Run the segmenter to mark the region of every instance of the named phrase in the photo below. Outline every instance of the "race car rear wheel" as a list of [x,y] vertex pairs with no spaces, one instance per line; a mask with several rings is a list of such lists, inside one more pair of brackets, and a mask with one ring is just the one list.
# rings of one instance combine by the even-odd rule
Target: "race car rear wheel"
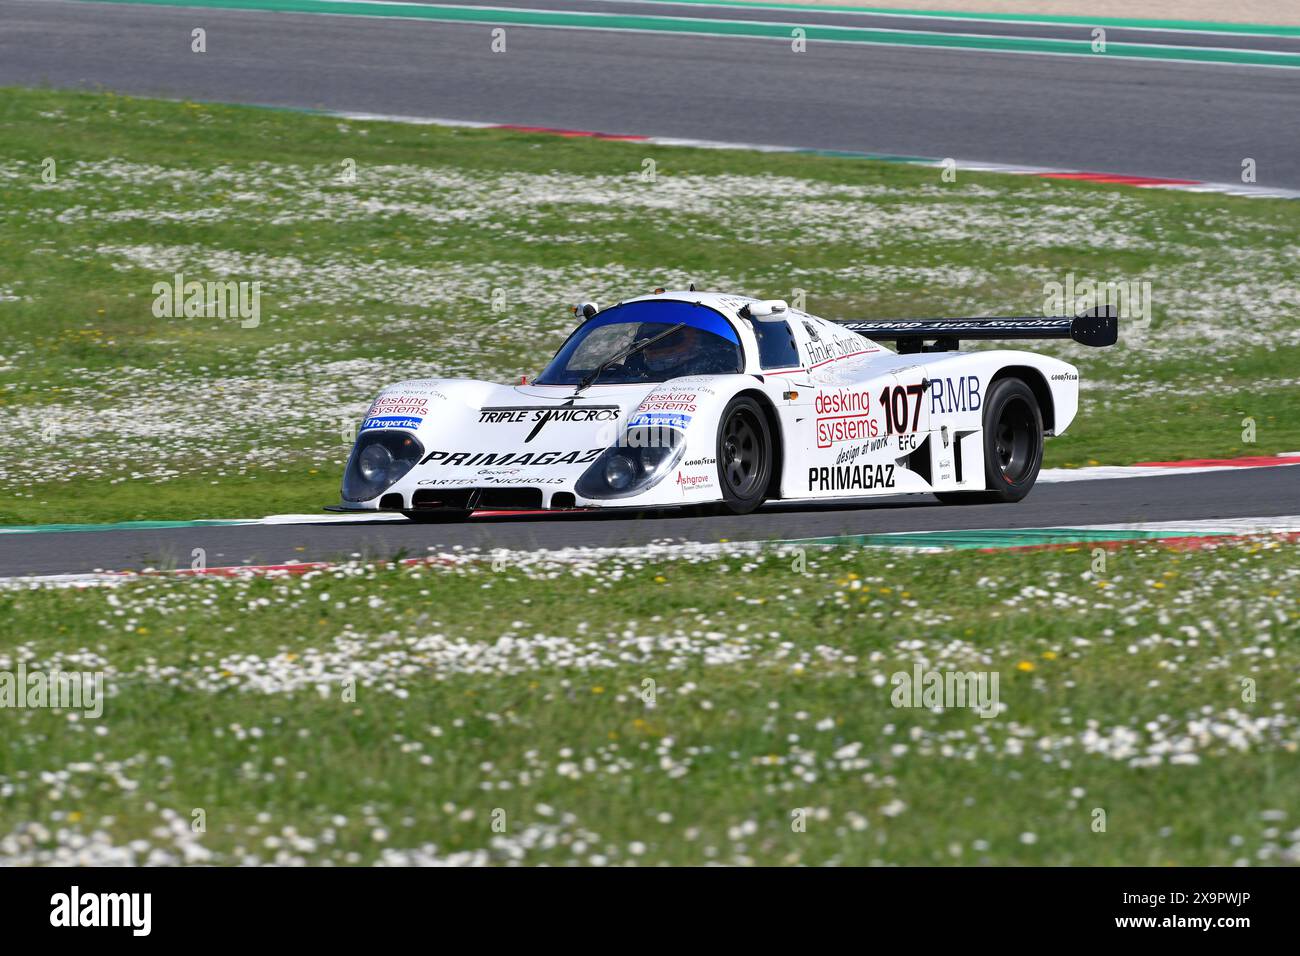
[[1004,378],[993,383],[986,396],[983,418],[983,428],[986,490],[982,492],[957,492],[935,493],[940,501],[951,504],[998,503],[1019,501],[1027,495],[1035,483],[1042,462],[1043,442],[1043,428],[1041,411],[1033,391],[1019,378]]
[[717,462],[719,481],[723,496],[722,509],[733,514],[747,514],[758,508],[764,501],[771,481],[773,454],[772,438],[766,415],[754,399],[742,395],[732,399],[723,412],[717,439]]

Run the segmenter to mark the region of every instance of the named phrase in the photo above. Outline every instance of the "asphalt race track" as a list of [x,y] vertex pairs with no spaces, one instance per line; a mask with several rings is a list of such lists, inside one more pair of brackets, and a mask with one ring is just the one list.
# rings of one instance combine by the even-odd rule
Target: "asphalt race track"
[[[945,49],[813,41],[797,56],[782,39],[511,26],[506,54],[490,52],[490,24],[45,0],[0,0],[0,84],[107,89],[132,94],[580,129],[615,133],[858,151],[1225,182],[1239,181],[1243,157],[1256,160],[1259,187],[1300,188],[1300,136],[1293,121],[1300,99],[1300,68]],[[682,18],[703,17],[1038,38],[1085,40],[1091,31],[1079,26],[968,23],[889,16],[866,19],[835,11],[782,11],[575,0],[505,0],[493,6]],[[1114,30],[1110,42],[1300,53],[1300,37]],[[208,53],[190,53],[190,30],[207,29]]]
[[403,521],[0,534],[0,576],[189,567],[193,548],[204,548],[208,567],[396,556],[417,557],[454,548],[530,550],[583,546],[612,547],[641,545],[653,542],[783,540],[860,533],[1052,527],[1195,519],[1267,517],[1300,513],[1300,465],[1179,475],[1039,484],[1027,499],[1015,505],[944,506],[928,496],[912,496],[852,505],[772,505],[753,515],[740,517],[693,517],[664,513],[643,516],[567,514],[534,518],[478,518],[462,524],[414,524]]
[[[1256,159],[1260,187],[1300,188],[1300,129],[1294,121],[1300,105],[1300,68],[1041,54],[810,40],[808,53],[792,55],[787,40],[579,28],[510,27],[508,53],[490,51],[490,24],[67,0],[0,0],[0,84],[112,90],[133,94],[836,150],[845,150],[1227,182],[1238,179],[1243,157]],[[950,507],[920,496],[853,505],[773,506],[747,517],[606,514],[474,519],[467,524],[429,525],[390,521],[0,534],[0,576],[189,566],[192,549],[205,548],[208,566],[418,555],[458,547],[523,549],[639,545],[654,541],[787,540],[840,534],[983,529],[1294,515],[1300,513],[1300,466],[1043,484],[1019,505]],[[489,0],[491,7],[608,15],[776,21],[970,36],[987,33],[1030,40],[1084,40],[1091,31],[1079,25],[969,22],[824,10],[778,11],[605,0]],[[1111,43],[1300,54],[1300,37],[1113,29]],[[208,53],[190,52],[190,30],[207,29]],[[458,4],[480,15],[488,0]]]

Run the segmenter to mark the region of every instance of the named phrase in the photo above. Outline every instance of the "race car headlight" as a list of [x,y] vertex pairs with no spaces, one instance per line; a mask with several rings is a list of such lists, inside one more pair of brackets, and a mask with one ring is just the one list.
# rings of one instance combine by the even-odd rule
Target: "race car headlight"
[[591,499],[620,498],[642,493],[652,488],[670,472],[680,459],[685,449],[685,436],[681,431],[665,428],[634,428],[627,432],[622,442],[606,450],[592,463],[575,484],[575,491],[579,496]]
[[378,443],[371,443],[358,457],[358,469],[363,479],[368,482],[380,483],[385,481],[388,471],[394,460],[392,454],[385,445]]
[[376,429],[362,432],[355,444],[343,477],[342,496],[347,501],[363,501],[376,497],[410,471],[423,455],[423,446],[409,432],[393,429]]
[[612,455],[604,466],[603,477],[607,486],[612,489],[621,491],[629,487],[636,476],[636,466],[630,458],[624,455]]

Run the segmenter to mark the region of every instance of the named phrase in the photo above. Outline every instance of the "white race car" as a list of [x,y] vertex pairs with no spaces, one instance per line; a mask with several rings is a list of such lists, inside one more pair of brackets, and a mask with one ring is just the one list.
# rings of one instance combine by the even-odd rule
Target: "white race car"
[[[1095,309],[1075,318],[1030,317],[836,323],[788,307],[784,302],[688,290],[639,296],[602,310],[589,303],[573,309],[582,321],[537,378],[510,386],[465,379],[410,379],[382,390],[362,423],[343,478],[341,512],[392,511],[417,519],[452,520],[478,511],[701,507],[744,515],[770,499],[803,500],[932,493],[945,502],[1013,502],[1029,493],[1040,468],[1044,435],[1061,434],[1078,411],[1078,373],[1073,364],[1023,350],[959,351],[960,339],[1070,338],[1085,345],[1106,346],[1117,341],[1117,322],[1112,308]],[[894,341],[897,353],[876,343]]]

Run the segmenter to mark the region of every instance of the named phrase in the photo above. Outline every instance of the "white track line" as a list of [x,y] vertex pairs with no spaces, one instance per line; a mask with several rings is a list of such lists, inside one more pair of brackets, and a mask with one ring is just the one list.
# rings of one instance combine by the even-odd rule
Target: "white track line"
[[[1107,480],[1140,477],[1168,476],[1223,471],[1246,471],[1269,467],[1287,467],[1291,464],[1300,464],[1300,456],[1294,463],[1285,464],[1240,466],[1236,465],[1160,466],[1093,466],[1074,469],[1042,469],[1036,481],[1048,483],[1095,480]],[[1278,457],[1290,457],[1300,455],[1294,452],[1284,454]]]
[[1078,528],[1071,526],[1071,530],[1124,531],[1140,530],[1162,532],[1167,531],[1180,533],[1240,535],[1300,533],[1300,514],[1290,516],[1254,517],[1230,519],[1184,520],[1089,525]]

